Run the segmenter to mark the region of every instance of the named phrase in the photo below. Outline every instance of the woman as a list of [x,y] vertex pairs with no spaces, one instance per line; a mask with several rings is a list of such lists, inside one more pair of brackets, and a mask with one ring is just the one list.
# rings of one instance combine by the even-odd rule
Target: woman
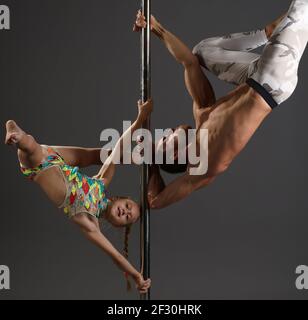
[[[127,136],[139,129],[152,112],[153,105],[151,99],[144,104],[138,103],[139,114],[136,120],[130,128],[126,131],[118,142],[115,148],[97,175],[91,178],[83,174],[79,171],[78,165],[83,167],[94,162],[98,162],[98,150],[58,147],[52,147],[39,145],[32,136],[26,134],[12,119],[5,124],[7,132],[5,141],[6,145],[15,145],[18,149],[18,156],[23,174],[38,184],[56,206],[64,209],[65,214],[77,225],[87,238],[110,256],[118,267],[125,272],[125,276],[133,278],[141,294],[147,293],[151,283],[150,279],[145,281],[142,276],[127,260],[127,242],[131,225],[139,220],[140,212],[139,206],[133,201],[128,198],[118,197],[106,197],[106,189],[111,182],[115,172],[114,159],[121,151],[123,142]],[[119,253],[101,232],[99,219],[105,219],[117,228],[126,228],[125,251],[126,258]]]

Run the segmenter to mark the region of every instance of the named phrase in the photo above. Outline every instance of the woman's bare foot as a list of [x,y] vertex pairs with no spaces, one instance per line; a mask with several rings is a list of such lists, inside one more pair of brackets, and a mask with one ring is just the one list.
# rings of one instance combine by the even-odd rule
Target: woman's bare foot
[[12,120],[8,120],[10,121],[7,121],[6,126],[7,134],[6,132],[5,144],[10,145],[15,145],[19,143],[24,135],[25,135],[25,132],[20,128],[18,126],[15,121]]
[[265,29],[266,33],[268,39],[270,39],[273,33],[277,27],[286,16],[286,14],[284,14],[272,23],[268,25]]

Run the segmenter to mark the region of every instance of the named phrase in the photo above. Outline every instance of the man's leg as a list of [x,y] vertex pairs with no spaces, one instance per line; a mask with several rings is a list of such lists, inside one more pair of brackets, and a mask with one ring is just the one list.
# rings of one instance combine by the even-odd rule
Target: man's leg
[[271,38],[266,46],[258,63],[258,67],[247,83],[263,96],[273,108],[288,99],[292,94],[297,86],[298,76],[298,70],[301,59],[307,45],[308,37],[308,0],[294,0],[286,17],[281,22],[275,30]]
[[247,32],[235,33],[220,37],[215,37],[206,39],[200,42],[200,44],[196,46],[196,51],[198,46],[202,46],[203,45],[207,47],[217,47],[221,48],[225,50],[233,51],[248,52],[252,51],[266,44],[271,37],[274,31],[284,18],[287,14],[284,14],[273,22],[271,23],[263,29]]
[[198,58],[201,65],[222,80],[237,85],[245,83],[249,77],[256,69],[256,65],[260,57],[260,55],[250,52],[266,44],[272,33],[285,15],[268,25],[264,30],[261,30],[232,34],[221,37],[216,37],[203,40],[195,47],[193,51]]
[[200,108],[204,108],[209,106],[213,104],[216,100],[214,92],[212,87],[209,81],[206,77],[202,71],[197,58],[193,54],[191,50],[180,40],[175,36],[167,30],[159,23],[153,18],[151,27],[153,32],[162,40],[171,54],[178,62],[182,64],[185,70],[185,79],[187,88],[194,101]]
[[258,31],[233,34],[228,36],[206,39],[201,42],[193,49],[193,53],[197,56],[201,65],[220,79],[220,80],[237,85],[245,83],[249,76],[255,69],[255,64],[259,61],[260,55],[250,52],[252,50],[265,44],[268,40],[265,31]]
[[257,30],[255,31],[236,33],[227,35],[219,37],[214,37],[203,40],[199,45],[203,45],[211,47],[219,47],[225,50],[244,52],[249,52],[258,48],[266,44],[268,40],[265,30]]

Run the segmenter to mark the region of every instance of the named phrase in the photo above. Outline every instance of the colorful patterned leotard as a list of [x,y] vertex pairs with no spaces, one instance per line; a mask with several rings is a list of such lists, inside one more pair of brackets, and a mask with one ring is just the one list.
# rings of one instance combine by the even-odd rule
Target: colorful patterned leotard
[[44,161],[37,167],[32,169],[26,168],[21,165],[21,170],[24,176],[32,180],[39,174],[52,167],[58,167],[62,173],[67,189],[66,199],[60,208],[64,209],[65,214],[71,218],[76,215],[83,213],[85,213],[95,217],[98,219],[102,213],[107,209],[108,201],[106,194],[105,186],[102,180],[94,179],[85,175],[80,172],[78,167],[72,167],[66,164],[64,159],[53,149],[49,147],[45,147],[47,148],[48,155]]

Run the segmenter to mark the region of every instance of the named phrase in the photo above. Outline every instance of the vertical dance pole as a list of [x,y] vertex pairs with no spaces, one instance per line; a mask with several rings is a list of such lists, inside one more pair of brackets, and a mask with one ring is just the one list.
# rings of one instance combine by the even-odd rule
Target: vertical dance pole
[[[150,279],[150,211],[147,196],[148,192],[149,170],[149,165],[144,164],[142,168],[141,177],[141,228],[140,232],[141,262],[141,268],[145,280]],[[142,102],[146,102],[151,96],[151,50],[150,52],[151,44],[151,31],[150,27],[151,9],[151,0],[141,0],[142,11],[147,20],[147,28],[143,29],[141,35],[141,96]],[[150,292],[146,295],[142,295],[140,300],[150,300]],[[143,126],[144,129],[150,129],[150,120],[149,118]]]

